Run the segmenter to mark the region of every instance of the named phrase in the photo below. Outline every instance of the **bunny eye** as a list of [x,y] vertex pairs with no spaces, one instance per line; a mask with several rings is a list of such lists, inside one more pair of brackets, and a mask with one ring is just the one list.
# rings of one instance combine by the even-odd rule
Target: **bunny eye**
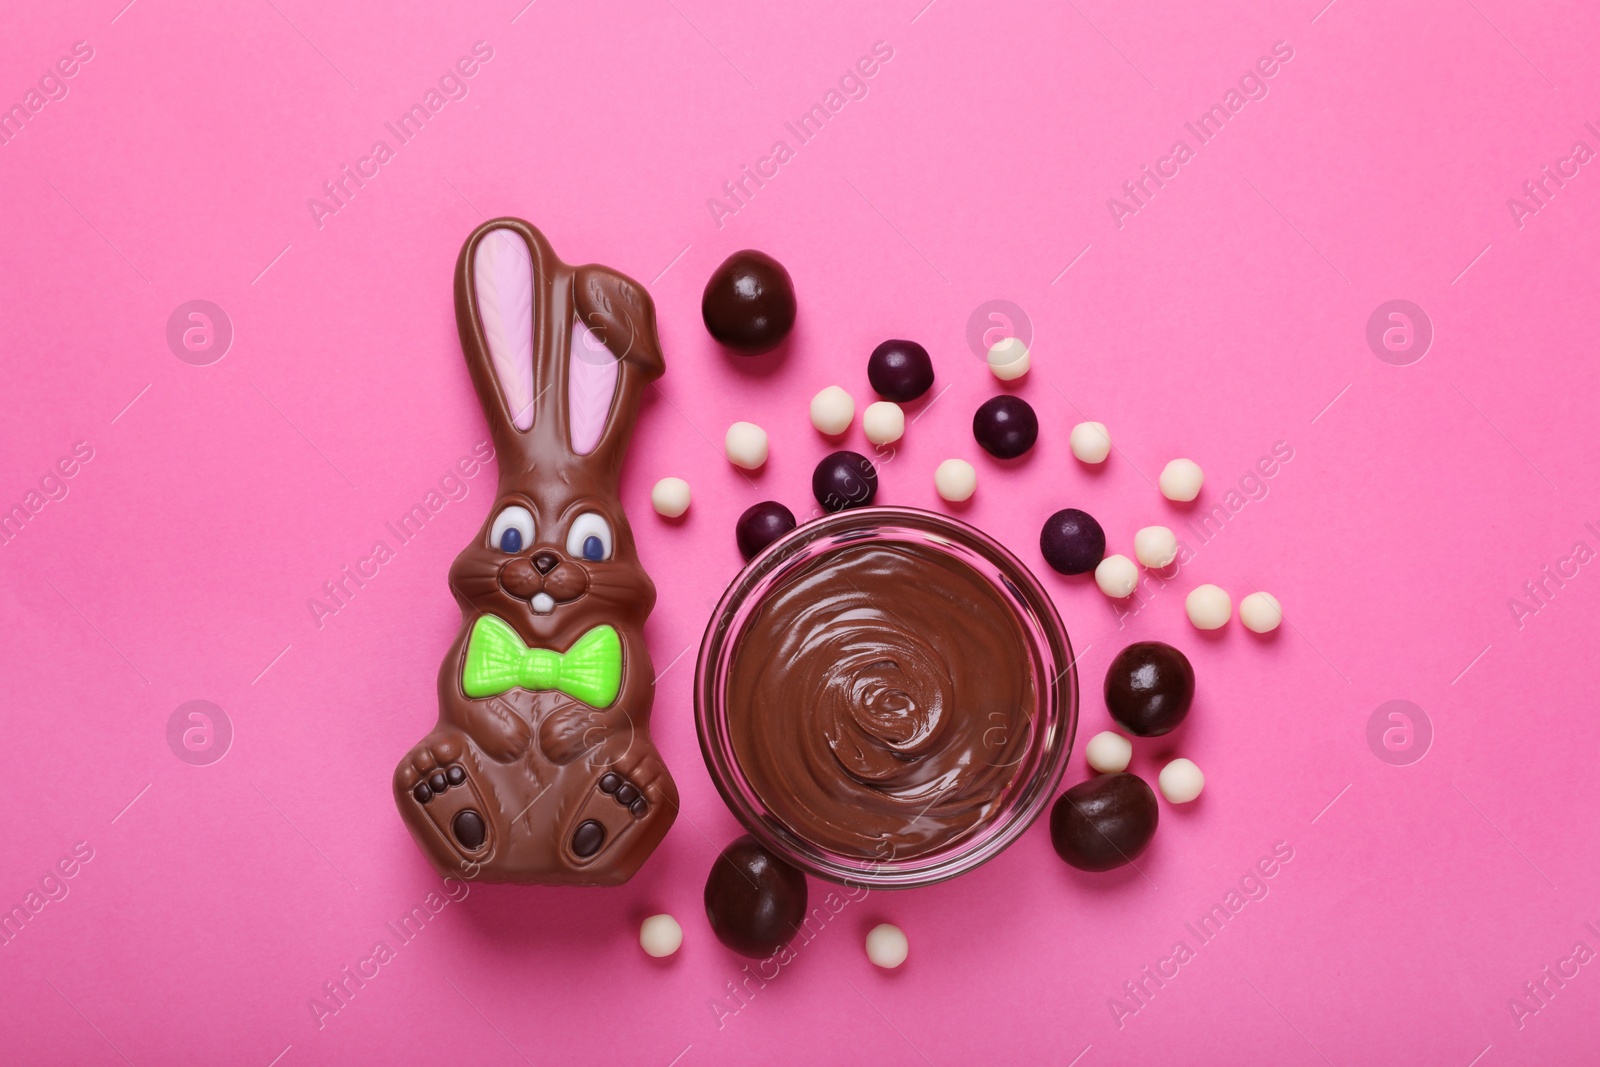
[[601,561],[610,559],[613,552],[613,537],[611,527],[604,517],[594,512],[586,512],[576,518],[569,529],[566,545],[567,555],[591,561]]
[[533,542],[534,528],[533,517],[527,509],[518,505],[510,505],[501,510],[495,519],[491,529],[490,546],[504,553],[514,554],[520,552]]

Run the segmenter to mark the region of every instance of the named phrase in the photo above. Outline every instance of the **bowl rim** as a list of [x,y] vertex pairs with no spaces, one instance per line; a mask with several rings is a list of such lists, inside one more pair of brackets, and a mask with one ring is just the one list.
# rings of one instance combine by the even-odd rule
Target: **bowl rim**
[[[810,874],[836,883],[885,889],[927,886],[970,872],[1006,850],[1037,820],[1054,797],[1069,763],[1078,721],[1077,658],[1052,598],[1025,563],[992,536],[957,518],[920,508],[886,505],[841,510],[799,525],[749,560],[729,583],[708,620],[697,655],[694,685],[695,723],[702,756],[714,785],[737,820],[768,850]],[[840,856],[763,816],[759,797],[741,787],[730,737],[713,688],[725,672],[736,642],[728,639],[736,615],[753,591],[774,573],[821,540],[834,547],[886,533],[920,533],[918,543],[955,546],[996,566],[999,573],[985,574],[1014,610],[1036,668],[1044,666],[1053,679],[1036,678],[1039,699],[1033,722],[1046,728],[1032,731],[1030,757],[1043,747],[1031,776],[985,825],[987,832],[963,839],[947,849],[905,860],[866,861]]]

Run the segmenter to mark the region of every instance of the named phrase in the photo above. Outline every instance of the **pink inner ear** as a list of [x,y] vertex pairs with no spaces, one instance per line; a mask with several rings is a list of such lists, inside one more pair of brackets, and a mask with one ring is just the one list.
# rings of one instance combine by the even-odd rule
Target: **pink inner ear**
[[575,319],[571,338],[568,381],[568,413],[572,448],[579,455],[589,454],[596,448],[606,427],[619,375],[619,361],[593,332],[580,321]]
[[512,230],[498,229],[485,236],[477,247],[474,261],[476,293],[480,318],[494,370],[516,429],[525,431],[533,425],[533,367],[532,344],[533,295],[531,253],[523,239]]

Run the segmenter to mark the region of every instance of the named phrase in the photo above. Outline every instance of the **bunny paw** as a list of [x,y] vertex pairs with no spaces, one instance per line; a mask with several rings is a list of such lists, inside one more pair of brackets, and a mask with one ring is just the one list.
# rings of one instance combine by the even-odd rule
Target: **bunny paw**
[[651,805],[637,785],[615,770],[608,770],[600,776],[580,810],[575,826],[567,845],[574,857],[583,863],[591,860],[649,813]]
[[455,738],[435,736],[414,748],[397,770],[396,783],[407,794],[420,813],[461,857],[482,861],[493,846],[491,827],[484,813],[490,809],[465,760],[465,745]]

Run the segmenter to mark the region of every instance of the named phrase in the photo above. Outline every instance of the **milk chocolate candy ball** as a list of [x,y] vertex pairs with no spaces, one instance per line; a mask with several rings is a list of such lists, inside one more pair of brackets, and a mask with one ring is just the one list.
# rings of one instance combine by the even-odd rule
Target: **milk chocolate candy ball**
[[735,840],[723,851],[713,865],[704,893],[707,916],[715,936],[728,948],[749,958],[766,959],[788,942],[806,916],[807,886],[803,873],[766,850],[748,834]]
[[890,339],[876,347],[869,358],[867,371],[869,382],[875,392],[886,399],[901,404],[909,403],[925,394],[934,382],[934,371],[929,355],[924,347],[914,341]]
[[1167,734],[1180,725],[1188,713],[1193,698],[1195,682],[1192,666],[1180,651],[1162,642],[1150,641],[1131,644],[1117,655],[1107,671],[1104,686],[1105,701],[1112,718],[1126,730],[1138,736],[1150,737]]
[[1067,508],[1054,513],[1046,521],[1040,534],[1040,549],[1047,563],[1059,573],[1070,575],[1083,574],[1094,570],[1105,556],[1106,538],[1102,527],[1092,516],[1078,509]]
[[1027,402],[1016,396],[1001,395],[992,398],[979,407],[973,418],[973,433],[977,443],[993,456],[1002,459],[1011,459],[1022,455],[1032,448],[1038,436],[1038,422],[1035,412]]
[[873,501],[878,487],[878,479],[876,469],[869,459],[853,451],[839,450],[825,457],[818,464],[813,473],[812,485],[815,498],[826,511],[833,512],[870,505]]
[[1128,771],[1091,778],[1071,788],[1058,799],[1051,812],[1050,833],[1053,847],[1061,859],[1077,869],[1094,872],[1110,870],[1125,865],[1138,857],[1149,844],[1157,827],[1159,812],[1154,792],[1141,778]]
[[766,547],[796,527],[796,519],[792,512],[784,505],[775,501],[765,501],[751,506],[742,513],[736,525],[736,542],[743,557],[747,560],[751,559]]
[[753,356],[771,351],[784,341],[793,327],[796,314],[796,299],[791,279],[785,268],[772,257],[756,250],[742,250],[726,259],[708,281],[702,300],[702,316],[707,329],[718,342],[742,355]]

